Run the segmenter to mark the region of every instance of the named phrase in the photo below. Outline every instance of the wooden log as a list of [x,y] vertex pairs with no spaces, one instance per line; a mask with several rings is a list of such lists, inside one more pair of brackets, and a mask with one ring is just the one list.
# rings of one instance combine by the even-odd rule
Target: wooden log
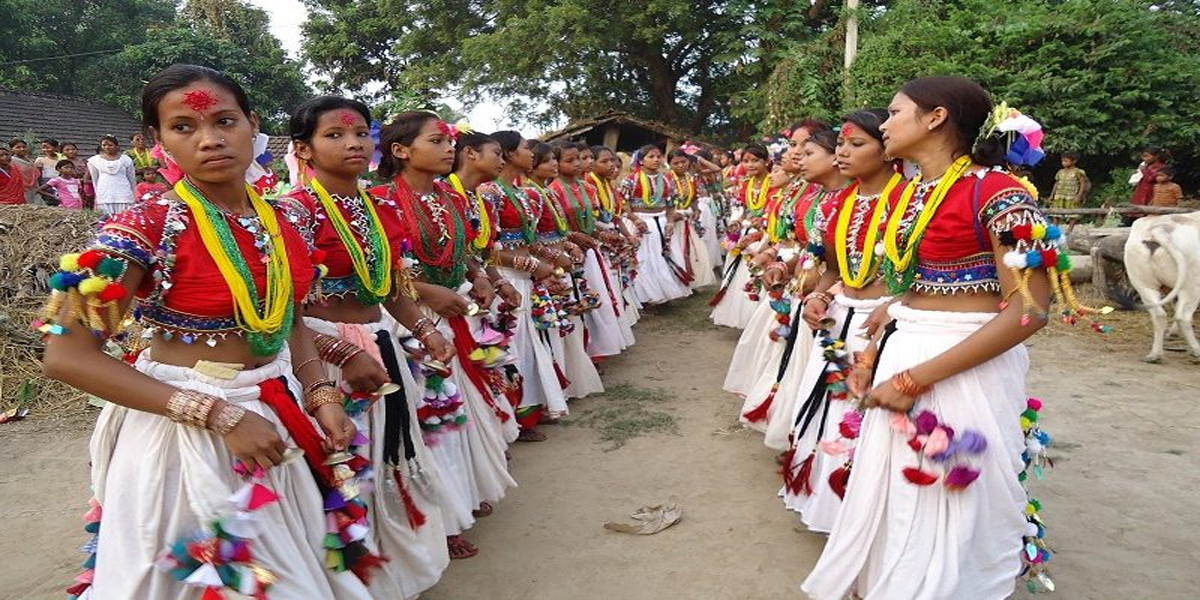
[[1123,215],[1140,213],[1150,215],[1196,212],[1198,208],[1192,207],[1171,207],[1139,206],[1125,204],[1106,208],[1101,207],[1093,208],[1044,208],[1045,215],[1055,217],[1086,216],[1103,216],[1112,213]]
[[1072,284],[1089,283],[1093,281],[1093,262],[1090,255],[1073,255],[1070,256],[1072,267],[1069,274]]

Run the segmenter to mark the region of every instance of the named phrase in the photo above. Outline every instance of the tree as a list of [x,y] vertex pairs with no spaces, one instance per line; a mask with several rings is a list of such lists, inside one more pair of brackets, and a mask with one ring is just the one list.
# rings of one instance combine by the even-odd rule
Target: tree
[[510,103],[510,117],[544,123],[562,114],[572,118],[613,108],[707,134],[743,129],[753,99],[736,93],[763,82],[786,38],[810,37],[836,21],[842,2],[822,1],[807,5],[790,0],[651,0],[638,4],[614,0],[498,0],[492,3],[463,0],[366,0],[354,3],[337,0],[306,0],[311,17],[304,27],[306,56],[318,71],[329,78],[329,86],[359,92],[381,83],[387,88],[413,88],[431,94],[452,93],[467,101],[487,95],[507,99],[529,97],[551,107],[547,114],[529,114],[529,106],[518,101]]
[[281,133],[292,108],[309,95],[297,65],[274,61],[251,53],[233,42],[210,34],[202,28],[176,25],[149,30],[145,41],[101,61],[90,73],[83,85],[95,91],[92,97],[121,107],[132,114],[140,114],[141,89],[145,78],[175,63],[185,63],[211,67],[222,71],[242,85],[263,122],[264,132]]
[[0,64],[0,87],[33,90],[77,95],[83,93],[77,87],[77,83],[95,63],[127,46],[139,43],[145,39],[147,29],[154,24],[173,20],[176,7],[175,0],[125,0],[118,2],[95,0],[0,0]]

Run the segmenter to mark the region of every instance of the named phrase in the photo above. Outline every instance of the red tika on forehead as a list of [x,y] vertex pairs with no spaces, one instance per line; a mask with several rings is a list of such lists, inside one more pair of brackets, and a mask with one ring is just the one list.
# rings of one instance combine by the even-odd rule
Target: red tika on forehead
[[443,120],[438,120],[437,126],[442,133],[452,138],[457,138],[457,132],[454,127],[449,124]]
[[841,128],[840,135],[843,137],[850,137],[853,133],[856,128],[854,124],[848,122],[843,124]]
[[218,102],[217,98],[207,90],[196,90],[185,93],[182,103],[197,112],[203,113],[215,106]]
[[348,127],[355,125],[357,121],[358,113],[350,110],[341,110],[338,116],[340,123]]

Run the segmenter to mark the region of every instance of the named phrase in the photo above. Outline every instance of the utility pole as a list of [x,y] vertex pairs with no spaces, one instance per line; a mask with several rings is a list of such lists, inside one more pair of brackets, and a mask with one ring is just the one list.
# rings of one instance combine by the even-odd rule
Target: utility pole
[[859,0],[847,0],[846,5],[847,17],[846,22],[843,85],[843,103],[848,107],[852,106],[854,97],[850,72],[858,52],[858,16]]

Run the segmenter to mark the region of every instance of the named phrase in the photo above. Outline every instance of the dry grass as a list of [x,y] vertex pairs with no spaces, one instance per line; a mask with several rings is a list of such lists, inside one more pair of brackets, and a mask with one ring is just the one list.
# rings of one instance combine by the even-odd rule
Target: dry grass
[[93,212],[50,207],[4,206],[0,208],[0,409],[9,409],[22,404],[32,409],[31,417],[37,418],[66,416],[82,412],[87,404],[84,395],[63,384],[46,380],[41,375],[40,357],[43,347],[38,333],[28,327],[40,309],[48,292],[46,282],[57,266],[59,255],[79,249],[91,239],[98,215]]
[[580,425],[597,430],[601,441],[609,444],[603,451],[616,450],[632,439],[654,433],[669,433],[679,435],[677,420],[673,414],[656,408],[651,405],[673,399],[673,395],[665,390],[641,388],[628,383],[610,385],[604,393],[588,399],[585,408],[563,423],[569,425]]

